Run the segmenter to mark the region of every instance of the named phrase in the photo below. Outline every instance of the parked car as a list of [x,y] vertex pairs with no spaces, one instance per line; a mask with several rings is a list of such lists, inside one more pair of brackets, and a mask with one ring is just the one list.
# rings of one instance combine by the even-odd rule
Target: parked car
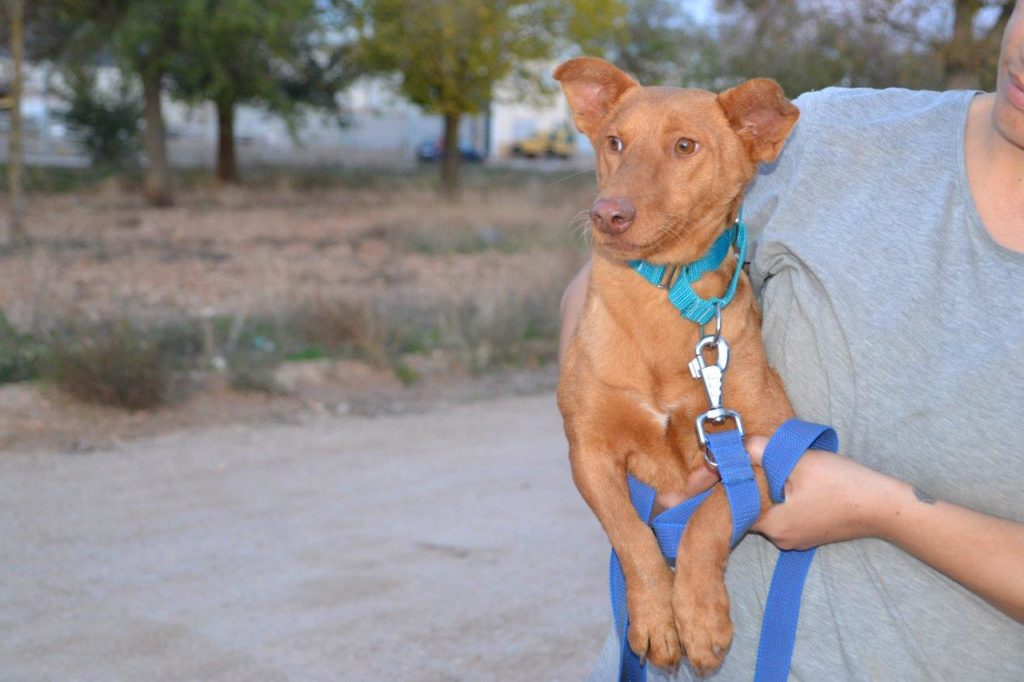
[[[437,139],[422,142],[417,148],[416,156],[420,162],[428,163],[440,160],[443,156],[443,140]],[[484,153],[467,143],[459,143],[459,155],[461,160],[472,163],[484,161]]]
[[563,128],[549,131],[540,131],[529,137],[516,142],[512,149],[513,155],[531,158],[556,158],[567,159],[573,156],[576,150],[575,132]]

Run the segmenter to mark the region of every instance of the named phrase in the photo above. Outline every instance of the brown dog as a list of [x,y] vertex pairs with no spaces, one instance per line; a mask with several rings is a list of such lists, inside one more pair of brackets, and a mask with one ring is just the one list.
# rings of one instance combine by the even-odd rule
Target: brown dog
[[[706,672],[719,666],[733,637],[724,577],[731,533],[731,518],[726,496],[720,483],[692,517],[681,540],[674,576],[661,554],[652,531],[631,506],[626,478],[627,471],[661,493],[686,490],[691,474],[706,464],[696,436],[694,419],[708,409],[701,381],[695,381],[686,365],[702,333],[698,325],[681,316],[662,290],[651,285],[627,264],[632,259],[658,264],[690,263],[702,257],[722,231],[736,220],[744,188],[755,174],[757,163],[775,159],[799,114],[774,81],[755,79],[719,94],[699,90],[642,86],[604,60],[584,57],[565,62],[555,71],[571,107],[577,128],[589,137],[596,151],[599,195],[591,211],[594,258],[591,280],[580,322],[563,355],[557,401],[564,418],[574,481],[606,532],[621,561],[626,580],[630,649],[658,666],[673,667],[684,653],[696,670]],[[741,413],[746,433],[769,434],[793,414],[777,373],[767,366],[760,335],[760,318],[748,280],[742,275],[733,300],[722,312],[722,333],[731,347],[725,390],[726,406]],[[738,263],[731,253],[718,269],[705,274],[692,288],[703,299],[723,294]],[[763,470],[755,468],[763,510],[770,504]]]

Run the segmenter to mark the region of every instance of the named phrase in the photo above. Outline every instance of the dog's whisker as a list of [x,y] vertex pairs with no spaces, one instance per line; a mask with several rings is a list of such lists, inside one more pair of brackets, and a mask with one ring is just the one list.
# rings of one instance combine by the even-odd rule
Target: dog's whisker
[[586,247],[590,247],[592,240],[592,233],[588,225],[584,225],[580,230],[579,236],[579,240],[582,245]]
[[551,182],[548,186],[550,187],[558,184],[583,174],[588,173],[596,172],[596,166],[594,167],[587,168],[560,178]]
[[574,233],[578,233],[577,237],[587,246],[589,242],[590,228],[591,221],[589,208],[580,211],[564,224],[564,229]]
[[658,237],[670,235],[675,236],[690,237],[693,233],[693,225],[683,221],[676,217],[669,214],[661,213],[664,219],[657,233]]
[[589,209],[583,209],[575,214],[567,222],[567,226],[580,220],[585,218],[589,218]]
[[582,210],[576,214],[564,224],[563,229],[574,233],[586,229],[590,221],[589,214],[589,210]]

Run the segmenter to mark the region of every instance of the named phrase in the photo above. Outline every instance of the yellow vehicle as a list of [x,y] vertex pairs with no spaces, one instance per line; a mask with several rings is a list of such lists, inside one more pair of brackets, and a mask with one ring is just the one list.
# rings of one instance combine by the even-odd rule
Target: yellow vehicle
[[541,131],[529,137],[516,142],[512,149],[513,155],[531,158],[556,158],[567,159],[573,156],[576,150],[575,133],[566,129],[558,129],[549,131]]

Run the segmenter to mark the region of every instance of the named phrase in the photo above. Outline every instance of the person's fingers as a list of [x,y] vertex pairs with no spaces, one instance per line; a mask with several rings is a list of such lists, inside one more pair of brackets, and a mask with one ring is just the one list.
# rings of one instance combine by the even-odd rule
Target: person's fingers
[[752,463],[758,465],[762,465],[764,450],[768,442],[768,437],[753,435],[745,438],[745,446],[747,451],[750,456]]
[[688,475],[686,481],[686,489],[679,491],[662,491],[657,494],[657,501],[661,508],[667,509],[674,507],[690,498],[694,497],[709,489],[720,481],[718,472],[710,467],[705,465],[695,470]]

